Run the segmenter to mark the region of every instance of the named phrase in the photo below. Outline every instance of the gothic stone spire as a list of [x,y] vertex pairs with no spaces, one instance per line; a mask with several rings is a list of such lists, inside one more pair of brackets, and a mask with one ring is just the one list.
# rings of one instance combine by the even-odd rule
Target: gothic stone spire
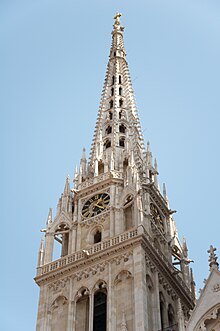
[[[123,28],[120,21],[121,14],[117,13],[114,18],[115,20],[112,33],[112,42],[102,96],[95,129],[93,142],[90,157],[90,168],[93,174],[97,175],[98,163],[102,162],[105,166],[105,171],[115,170],[119,170],[126,156],[133,150],[136,166],[141,167],[144,149],[143,138],[141,131],[140,122],[137,112],[134,95],[130,78],[123,38]],[[111,159],[113,155],[114,161],[114,169],[112,169]]]

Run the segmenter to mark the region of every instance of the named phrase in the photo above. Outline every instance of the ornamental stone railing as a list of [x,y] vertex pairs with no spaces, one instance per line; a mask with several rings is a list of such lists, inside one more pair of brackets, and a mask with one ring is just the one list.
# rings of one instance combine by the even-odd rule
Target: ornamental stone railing
[[117,179],[121,179],[122,181],[124,177],[122,172],[116,171],[114,170],[109,172],[103,173],[95,177],[91,178],[88,179],[78,185],[78,188],[79,190],[84,189],[94,184],[96,184],[105,180],[112,178]]
[[87,256],[89,256],[102,251],[108,248],[112,247],[125,241],[135,237],[138,235],[138,231],[139,230],[136,229],[129,231],[117,236],[101,242],[93,245],[93,246],[87,249],[82,250],[66,256],[54,261],[47,264],[43,266],[38,268],[37,272],[37,276],[43,275],[47,273],[68,265],[74,262],[76,262],[82,260]]

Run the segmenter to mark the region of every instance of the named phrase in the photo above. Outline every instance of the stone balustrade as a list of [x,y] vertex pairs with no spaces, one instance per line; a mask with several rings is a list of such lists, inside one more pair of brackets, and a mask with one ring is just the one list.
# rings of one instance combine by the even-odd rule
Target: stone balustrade
[[132,238],[136,237],[138,235],[138,231],[139,230],[136,229],[129,231],[117,236],[101,242],[93,245],[93,246],[89,248],[84,250],[78,251],[70,255],[68,255],[38,268],[38,271],[37,276],[42,275],[52,271],[56,270],[61,267],[66,266],[74,262],[79,261],[83,259],[87,256],[100,252],[106,249],[114,246]]
[[103,173],[93,178],[90,178],[79,184],[78,187],[79,190],[84,189],[94,184],[96,184],[105,180],[112,178],[117,179],[122,179],[122,181],[124,177],[122,172],[116,171],[114,171],[116,170],[104,173]]

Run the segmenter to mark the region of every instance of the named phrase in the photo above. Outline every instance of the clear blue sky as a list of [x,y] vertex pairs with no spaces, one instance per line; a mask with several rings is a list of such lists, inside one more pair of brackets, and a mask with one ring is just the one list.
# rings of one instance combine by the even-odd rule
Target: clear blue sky
[[2,300],[0,330],[5,331],[29,331],[35,329],[39,290],[33,280],[41,236],[39,230],[44,227],[49,207],[55,210],[58,199],[63,189],[66,175],[73,176],[75,166],[79,161],[83,147],[89,150],[92,139],[110,47],[113,16],[118,11],[123,13],[122,22],[125,27],[125,46],[145,140],[150,140],[153,153],[157,158],[160,175],[160,183],[166,182],[171,208],[177,210],[175,217],[180,237],[185,236],[188,243],[190,258],[195,260],[193,267],[198,288],[203,286],[203,280],[208,274],[207,250],[210,244],[217,246],[220,257],[219,233],[220,161],[219,99],[220,59],[220,0],[113,0],[109,1],[97,0],[90,1],[56,0],[0,0],[0,37],[1,41],[0,64],[0,106],[2,119],[1,136],[1,222],[2,226],[1,243],[2,266],[1,270]]

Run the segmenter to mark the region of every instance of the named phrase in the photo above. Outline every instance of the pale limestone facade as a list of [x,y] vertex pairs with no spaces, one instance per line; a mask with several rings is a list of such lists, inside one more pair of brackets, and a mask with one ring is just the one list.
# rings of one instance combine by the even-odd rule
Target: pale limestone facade
[[[190,310],[194,308],[195,288],[185,239],[180,243],[173,215],[174,211],[170,210],[165,188],[165,184],[162,195],[158,184],[158,173],[156,159],[153,165],[149,142],[145,150],[142,133],[129,73],[123,39],[123,28],[120,21],[120,14],[116,14],[112,35],[112,42],[102,96],[89,161],[87,162],[84,149],[80,165],[80,170],[76,170],[73,189],[70,188],[70,178],[66,179],[64,191],[58,203],[56,216],[52,219],[52,209],[49,213],[44,237],[41,242],[39,253],[36,281],[40,288],[40,294],[36,331],[157,331],[161,330],[184,331]],[[53,260],[54,241],[59,242],[61,247],[61,258]]]

